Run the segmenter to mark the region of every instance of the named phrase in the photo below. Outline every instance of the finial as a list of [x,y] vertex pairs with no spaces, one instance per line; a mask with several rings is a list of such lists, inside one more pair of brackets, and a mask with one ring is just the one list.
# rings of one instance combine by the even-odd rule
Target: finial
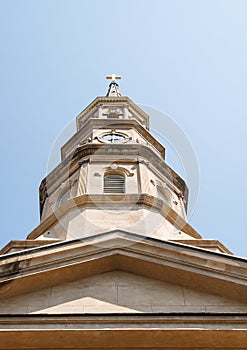
[[114,81],[117,80],[119,80],[123,77],[115,74],[111,74],[113,75],[106,76],[106,79]]
[[121,95],[121,93],[119,89],[119,85],[116,82],[116,80],[120,80],[122,77],[118,75],[114,74],[108,76],[106,76],[106,79],[111,80],[108,91],[106,96],[109,97],[120,97]]

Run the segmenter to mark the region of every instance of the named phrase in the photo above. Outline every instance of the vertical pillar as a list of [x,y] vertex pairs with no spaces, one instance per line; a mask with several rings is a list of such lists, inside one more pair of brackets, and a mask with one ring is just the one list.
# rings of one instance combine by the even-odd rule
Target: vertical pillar
[[80,175],[79,173],[78,185],[77,196],[79,196],[87,193],[87,182],[88,164],[88,160],[82,164],[81,163]]
[[103,105],[101,104],[99,105],[98,106],[98,118],[102,118],[103,117],[102,113]]
[[128,104],[124,104],[123,107],[123,117],[124,119],[128,119]]
[[146,193],[151,195],[155,195],[156,193],[156,187],[152,185],[152,184],[150,181],[150,173],[148,168],[147,167],[148,163],[143,160],[139,160],[139,170],[140,186],[139,186],[141,194],[142,193]]

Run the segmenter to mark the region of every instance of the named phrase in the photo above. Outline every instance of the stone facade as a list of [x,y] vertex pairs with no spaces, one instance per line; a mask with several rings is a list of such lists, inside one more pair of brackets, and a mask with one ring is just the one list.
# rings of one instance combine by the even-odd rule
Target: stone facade
[[135,313],[180,312],[228,312],[230,311],[247,312],[247,305],[236,300],[201,292],[178,285],[119,270],[115,270],[99,274],[89,277],[53,286],[15,297],[7,298],[0,302],[0,314],[8,313],[15,314],[41,314],[46,313],[50,314],[81,313]]

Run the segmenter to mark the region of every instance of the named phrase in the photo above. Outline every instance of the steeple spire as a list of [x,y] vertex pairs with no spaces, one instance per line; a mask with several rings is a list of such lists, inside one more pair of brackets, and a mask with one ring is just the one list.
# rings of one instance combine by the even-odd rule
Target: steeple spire
[[106,80],[107,79],[111,80],[111,82],[109,86],[108,91],[106,96],[109,97],[117,97],[121,96],[121,93],[119,89],[119,85],[116,82],[116,80],[120,80],[122,77],[118,75],[113,74],[109,76],[106,76]]

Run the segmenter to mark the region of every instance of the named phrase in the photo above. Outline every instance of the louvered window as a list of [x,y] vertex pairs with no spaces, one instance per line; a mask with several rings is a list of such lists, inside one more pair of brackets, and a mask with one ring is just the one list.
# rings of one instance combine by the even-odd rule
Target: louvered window
[[114,174],[104,175],[104,193],[125,193],[125,177],[121,175]]

